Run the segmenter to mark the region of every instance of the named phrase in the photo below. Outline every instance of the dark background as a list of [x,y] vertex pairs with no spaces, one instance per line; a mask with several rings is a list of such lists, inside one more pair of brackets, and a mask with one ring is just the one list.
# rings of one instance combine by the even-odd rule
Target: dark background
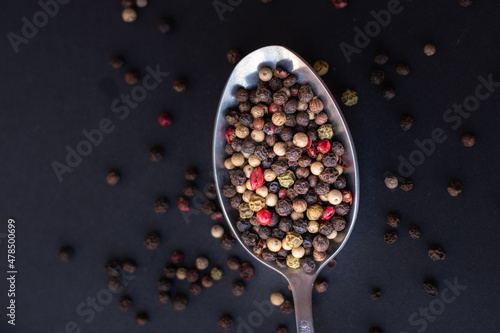
[[[156,215],[152,206],[157,197],[164,195],[173,203],[182,190],[184,170],[191,165],[200,168],[199,189],[210,180],[212,126],[221,92],[233,66],[225,60],[226,51],[234,47],[245,54],[265,45],[279,44],[293,49],[311,63],[321,58],[329,62],[331,69],[324,79],[337,100],[347,87],[359,91],[359,103],[353,107],[342,107],[357,148],[361,179],[360,210],[354,232],[338,259],[338,266],[321,274],[331,285],[327,293],[313,295],[316,332],[367,332],[371,326],[380,326],[384,332],[416,332],[418,327],[409,324],[409,316],[433,300],[422,291],[422,280],[433,277],[442,291],[453,279],[468,287],[428,325],[426,332],[498,332],[500,316],[498,241],[500,196],[498,192],[499,95],[496,91],[456,130],[442,120],[444,111],[474,94],[479,75],[499,81],[499,2],[478,0],[465,9],[455,1],[402,1],[403,11],[348,63],[339,48],[341,41],[353,45],[354,29],[374,20],[369,11],[387,9],[387,1],[351,0],[346,9],[336,10],[330,1],[275,0],[267,5],[255,0],[244,0],[220,20],[211,1],[150,1],[133,24],[122,23],[120,1],[74,1],[60,6],[59,13],[15,54],[6,36],[10,32],[20,34],[23,15],[30,19],[40,8],[36,1],[7,1],[2,8],[0,56],[0,148],[2,152],[0,186],[1,234],[6,235],[8,217],[17,220],[17,326],[12,330],[3,312],[0,331],[60,333],[68,321],[75,321],[83,332],[218,332],[217,321],[223,312],[246,319],[257,310],[252,301],[266,301],[273,290],[281,289],[291,296],[284,281],[269,269],[256,265],[256,277],[247,284],[247,293],[238,299],[230,293],[231,284],[238,276],[224,266],[228,254],[251,260],[239,245],[227,253],[209,233],[213,222],[196,208],[187,220],[173,205],[167,214]],[[178,249],[185,251],[185,266],[193,266],[196,255],[207,255],[213,264],[226,268],[224,279],[198,297],[190,296],[188,310],[179,313],[156,300],[156,283],[171,252]],[[116,306],[120,293],[88,324],[75,312],[78,305],[107,286],[104,263],[112,258],[133,257],[140,265],[135,278],[123,291],[134,299],[133,307],[125,314]],[[411,176],[416,187],[410,192],[388,190],[383,184],[384,172],[397,172],[399,154],[407,157],[416,147],[413,140],[428,138],[434,128],[442,127],[448,138]],[[144,76],[146,66],[157,66],[171,75],[122,121],[110,110],[111,101],[132,89],[122,80],[125,69],[135,68]],[[60,184],[50,166],[53,161],[64,163],[66,145],[73,147],[84,138],[80,131],[94,129],[107,116],[117,126]],[[385,67],[387,80],[397,87],[397,97],[388,103],[381,97],[380,88],[368,82],[374,51],[383,46],[391,57]],[[402,218],[397,243],[388,246],[383,240],[386,213],[397,210]],[[276,310],[253,332],[274,332],[278,324],[286,324],[292,333],[295,329],[295,319]],[[141,241],[151,229],[162,234],[161,248],[146,252]],[[156,29],[156,22],[165,15],[175,20],[175,32],[162,36]],[[447,253],[446,261],[432,262],[425,253],[431,244],[439,244]],[[160,163],[149,162],[148,149],[157,143],[165,146],[166,158]],[[73,261],[64,264],[57,256],[60,246],[70,244],[76,249]],[[452,199],[445,189],[452,178],[462,180],[464,192]],[[114,188],[106,184],[105,175],[110,168],[119,168],[123,178]],[[463,148],[459,139],[466,130],[477,134],[477,145],[472,148]],[[182,95],[170,88],[178,75],[189,79],[189,89]],[[414,128],[406,133],[399,128],[399,118],[406,113],[415,117]],[[108,63],[114,54],[122,54],[128,62],[123,70],[113,70]],[[393,70],[398,60],[412,65],[409,77],[398,77]],[[156,116],[165,111],[171,114],[175,124],[165,129],[158,125]],[[151,320],[146,327],[137,327],[133,320],[138,311],[148,311]],[[418,240],[411,239],[407,229],[412,222],[420,226],[423,236]],[[427,41],[437,45],[437,54],[429,58],[421,51]],[[6,239],[1,240],[1,269],[6,272]],[[7,285],[1,278],[1,308],[5,310]],[[373,287],[380,287],[383,295],[378,302],[369,298]],[[188,294],[186,281],[181,281],[173,289]],[[230,332],[237,332],[237,322]]]

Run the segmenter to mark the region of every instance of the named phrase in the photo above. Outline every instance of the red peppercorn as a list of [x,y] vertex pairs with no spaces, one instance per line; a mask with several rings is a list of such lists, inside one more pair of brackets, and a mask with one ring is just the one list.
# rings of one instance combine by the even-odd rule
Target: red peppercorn
[[231,126],[226,132],[226,139],[228,143],[228,144],[232,144],[232,140],[230,139],[230,135],[231,136],[233,132],[233,128]]
[[257,215],[257,219],[261,225],[265,226],[271,223],[272,219],[271,214],[268,210],[263,209],[259,211],[258,211],[256,215]]
[[185,198],[181,196],[181,197],[178,198],[176,202],[178,209],[184,212],[190,211],[189,210],[189,201]]
[[341,9],[346,7],[347,5],[347,1],[345,0],[332,0],[332,2],[334,5],[336,9]]
[[320,153],[325,154],[329,152],[331,148],[331,144],[330,143],[328,140],[322,140],[317,143],[317,151]]
[[309,149],[312,145],[312,140],[309,136],[309,142],[308,145],[304,148]]
[[328,206],[323,208],[323,213],[321,217],[321,220],[326,221],[330,220],[335,213],[335,208],[332,206]]
[[264,180],[262,169],[259,167],[258,167],[251,173],[249,181],[250,181],[250,185],[252,190],[255,190],[259,188],[264,185],[265,181]]
[[163,113],[158,117],[158,121],[161,126],[166,127],[172,124],[172,121],[170,117],[167,113]]
[[352,204],[352,200],[353,201],[351,192],[348,190],[344,190],[342,191],[343,197],[343,201],[347,203]]
[[280,78],[284,79],[288,77],[289,74],[286,70],[282,69],[284,68],[276,67],[273,72],[274,76]]
[[286,198],[287,196],[287,190],[285,189],[281,189],[278,193],[279,198],[282,199]]
[[283,106],[281,105],[275,104],[277,103],[272,102],[269,107],[269,112],[273,114],[276,112],[281,111],[283,111]]
[[307,149],[307,153],[310,158],[315,159],[317,157],[316,144],[310,144],[312,145],[308,148]]
[[174,264],[176,264],[180,263],[183,258],[183,253],[180,251],[174,251],[170,257],[170,261]]

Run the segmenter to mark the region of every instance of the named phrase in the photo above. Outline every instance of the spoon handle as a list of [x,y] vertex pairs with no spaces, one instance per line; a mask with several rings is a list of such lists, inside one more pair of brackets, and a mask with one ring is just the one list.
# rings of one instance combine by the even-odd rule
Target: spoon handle
[[314,333],[312,306],[312,292],[314,277],[310,275],[300,274],[301,275],[294,278],[290,278],[289,280],[293,295],[296,318],[297,333]]

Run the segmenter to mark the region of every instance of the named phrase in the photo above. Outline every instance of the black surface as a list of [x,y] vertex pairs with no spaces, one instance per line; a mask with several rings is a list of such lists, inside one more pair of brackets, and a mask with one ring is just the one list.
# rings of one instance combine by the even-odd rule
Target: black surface
[[[256,277],[247,284],[247,293],[238,299],[230,293],[230,285],[238,276],[224,266],[228,254],[251,260],[239,246],[227,254],[209,234],[213,222],[200,213],[185,220],[174,206],[164,215],[155,215],[152,204],[159,195],[166,195],[173,204],[182,187],[184,169],[194,165],[202,171],[196,185],[202,188],[210,179],[212,125],[221,91],[233,67],[225,59],[226,51],[234,47],[245,53],[269,44],[280,44],[295,50],[311,63],[322,57],[332,66],[324,79],[337,99],[347,87],[356,89],[361,97],[356,107],[342,107],[358,151],[361,179],[360,213],[352,237],[338,257],[338,267],[321,273],[331,285],[327,293],[313,296],[316,332],[367,332],[371,326],[380,326],[384,332],[416,332],[421,326],[411,326],[410,315],[433,302],[422,290],[423,279],[434,278],[442,291],[449,279],[468,287],[427,326],[426,332],[497,332],[500,325],[498,238],[499,231],[498,154],[499,95],[497,89],[456,131],[442,119],[445,111],[474,93],[480,76],[500,81],[498,73],[499,45],[498,3],[476,1],[466,9],[454,1],[402,1],[403,10],[348,64],[338,46],[342,42],[353,44],[354,28],[373,20],[370,11],[385,9],[388,2],[352,1],[344,10],[336,10],[330,1],[276,0],[266,5],[254,0],[242,1],[220,21],[211,1],[151,1],[133,24],[122,23],[120,1],[70,1],[15,55],[6,36],[10,32],[20,33],[23,15],[31,18],[40,8],[35,1],[11,1],[3,3],[0,80],[0,122],[2,235],[6,234],[8,217],[17,220],[17,321],[13,329],[2,312],[1,332],[64,332],[66,323],[75,320],[82,332],[218,332],[217,320],[225,312],[246,319],[257,310],[254,301],[263,302],[276,287],[288,292],[286,284],[277,274],[255,264]],[[212,264],[226,268],[224,279],[198,297],[190,296],[188,309],[180,313],[156,300],[156,283],[172,250],[183,249],[187,266],[193,266],[196,255],[207,254]],[[110,258],[132,257],[140,264],[135,278],[123,292],[135,300],[129,313],[122,313],[116,305],[120,293],[89,322],[75,312],[80,303],[107,287],[103,264]],[[110,108],[111,101],[132,89],[123,82],[123,70],[113,70],[108,62],[115,53],[125,55],[128,68],[137,68],[144,76],[146,66],[157,66],[171,75],[122,121]],[[411,175],[416,187],[408,193],[388,190],[383,184],[384,172],[398,170],[398,155],[408,156],[415,148],[414,140],[429,138],[433,129],[441,127],[449,138]],[[73,147],[84,138],[80,131],[94,129],[107,116],[117,128],[60,183],[51,168],[52,161],[64,162],[66,145]],[[369,71],[377,67],[371,60],[375,49],[385,47],[391,58],[385,67],[387,79],[397,87],[397,97],[389,103],[382,99],[379,88],[368,84]],[[398,242],[389,246],[383,242],[387,212],[398,211],[402,218]],[[295,331],[294,315],[285,316],[277,309],[253,332],[274,332],[278,324],[286,324],[291,332]],[[161,231],[162,243],[158,251],[145,251],[141,241],[150,230]],[[157,20],[166,14],[175,20],[175,31],[165,36],[156,31]],[[425,252],[431,244],[440,244],[448,255],[443,262],[432,262]],[[157,164],[148,160],[149,147],[161,143],[167,151],[165,160]],[[57,250],[66,243],[75,246],[75,258],[69,263],[60,262]],[[463,181],[464,192],[452,199],[445,189],[452,178]],[[105,176],[110,168],[119,168],[123,178],[117,186],[106,185]],[[182,95],[170,87],[177,76],[187,76],[190,88]],[[477,146],[463,149],[459,137],[468,130],[477,134]],[[415,128],[405,133],[399,127],[399,118],[406,113],[415,117]],[[140,310],[148,311],[151,320],[145,328],[135,327],[134,316]],[[409,77],[397,77],[393,69],[398,60],[412,65]],[[171,113],[175,124],[165,129],[157,125],[157,116],[164,111]],[[412,222],[421,226],[422,236],[419,240],[410,239],[407,229]],[[437,45],[437,54],[429,58],[422,53],[423,45],[430,41]],[[2,310],[7,306],[7,284],[1,279]],[[373,287],[381,287],[383,297],[375,302],[369,297]],[[1,271],[6,271],[6,240],[2,239]],[[176,282],[175,290],[187,293],[187,283]],[[239,332],[237,323],[230,332]]]

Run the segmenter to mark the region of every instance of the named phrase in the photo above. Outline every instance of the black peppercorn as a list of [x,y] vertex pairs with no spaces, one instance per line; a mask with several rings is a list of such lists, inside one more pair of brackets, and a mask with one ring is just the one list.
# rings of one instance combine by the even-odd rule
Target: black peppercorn
[[182,193],[186,196],[191,197],[193,197],[196,193],[196,189],[197,191],[196,185],[192,182],[186,182],[183,187]]
[[350,210],[350,205],[344,202],[341,202],[339,205],[335,206],[335,210],[336,214],[340,216],[344,216],[348,214]]
[[197,178],[198,172],[195,168],[190,168],[185,171],[185,178],[190,181],[194,181]]
[[272,237],[280,239],[284,238],[286,234],[285,233],[285,232],[277,228],[274,228],[272,231]]
[[131,299],[127,296],[123,296],[125,297],[121,297],[118,302],[118,306],[121,311],[127,311],[130,307],[132,303]]
[[300,102],[304,103],[308,103],[313,99],[314,95],[314,93],[310,85],[308,84],[303,84],[305,85],[301,85],[299,91],[298,90],[298,95]]
[[308,224],[306,220],[304,219],[298,219],[292,222],[292,227],[294,231],[300,234],[303,234],[307,232]]
[[172,301],[172,305],[175,311],[182,311],[186,309],[188,302],[187,298],[183,295],[177,295],[173,297]]
[[387,224],[392,227],[395,228],[396,228],[399,226],[400,222],[400,218],[398,214],[396,213],[389,213],[387,216]]
[[155,232],[150,232],[146,237],[144,241],[144,246],[149,250],[153,250],[158,248],[160,244],[160,235]]
[[235,94],[235,98],[238,102],[242,103],[247,102],[249,97],[249,93],[248,90],[244,89],[245,88],[241,88],[237,90]]
[[320,222],[319,227],[319,233],[325,236],[327,236],[333,233],[334,230],[335,232],[333,224],[327,221],[322,221],[324,222]]
[[385,50],[380,49],[376,51],[374,57],[374,61],[376,64],[383,65],[387,62],[389,58],[388,55]]
[[189,291],[194,295],[199,295],[202,291],[203,287],[201,282],[199,281],[195,281],[191,283],[189,287]]
[[158,291],[170,291],[170,290],[172,286],[172,281],[169,279],[165,277],[161,277],[158,281],[157,285],[158,289]]
[[221,238],[220,242],[221,246],[224,250],[228,251],[233,249],[235,245],[235,241],[234,238],[227,234],[224,234]]
[[59,255],[60,259],[65,262],[66,262],[70,261],[73,255],[73,250],[71,246],[63,246],[60,250]]
[[384,241],[388,244],[394,244],[392,243],[396,242],[398,236],[396,231],[392,230],[394,231],[389,231],[384,234]]
[[411,129],[414,121],[412,117],[408,116],[403,116],[400,121],[400,126],[403,131],[407,131]]
[[371,297],[373,300],[377,300],[380,299],[381,295],[381,290],[377,288],[373,289],[371,293]]
[[304,257],[300,259],[300,265],[303,270],[307,273],[309,273],[313,272],[316,267],[316,265],[313,259],[309,256],[304,256]]
[[394,88],[391,86],[387,86],[382,89],[382,94],[384,98],[384,99],[388,101],[392,99],[396,96],[396,92]]
[[249,280],[253,278],[254,274],[254,269],[250,263],[245,263],[247,262],[240,264],[239,273],[240,277],[245,280]]
[[327,291],[328,287],[328,283],[326,281],[322,280],[317,280],[316,282],[315,280],[314,286],[315,290],[319,293],[323,293]]
[[230,49],[232,50],[227,51],[226,56],[228,62],[232,64],[234,64],[238,63],[241,59],[241,55],[239,51],[235,49]]
[[124,271],[131,274],[135,273],[137,267],[136,263],[132,260],[130,259],[128,259],[124,261],[122,266]]
[[149,152],[149,157],[152,162],[158,162],[162,160],[165,152],[163,148],[159,146],[155,146],[151,148]]
[[297,78],[294,74],[289,74],[283,81],[283,86],[289,88],[296,84],[298,79]]
[[396,66],[396,72],[397,74],[402,76],[406,76],[409,74],[410,70],[410,68],[408,64],[402,63],[398,63]]
[[239,259],[238,259],[234,257],[229,257],[227,260],[227,265],[230,270],[239,270],[241,264]]
[[133,70],[130,70],[126,72],[124,76],[125,82],[130,85],[134,85],[138,83],[139,81],[139,75],[137,71]]
[[328,263],[328,267],[331,269],[335,268],[337,264],[337,260],[335,258],[333,259]]
[[433,281],[424,281],[423,284],[423,289],[426,294],[433,297],[438,295],[438,289],[435,282]]
[[187,273],[186,280],[191,283],[192,283],[198,280],[199,276],[199,271],[196,269],[189,269]]
[[163,18],[158,22],[157,27],[161,34],[166,34],[172,31],[173,29],[173,24],[171,20],[167,18]]
[[164,198],[159,198],[155,203],[155,212],[158,213],[165,213],[167,210],[169,206],[169,204],[168,199]]
[[400,184],[399,188],[405,191],[410,191],[413,187],[413,182],[410,180],[405,180]]
[[428,251],[429,258],[433,260],[433,261],[444,260],[446,256],[445,252],[442,249],[442,248],[436,246],[432,246]]
[[279,105],[284,105],[288,99],[288,98],[287,94],[283,91],[279,91],[275,93],[274,93],[272,97],[273,97],[274,104],[275,103]]
[[211,275],[206,275],[202,277],[201,282],[202,286],[205,288],[209,288],[213,286],[213,279],[209,276]]
[[113,277],[120,276],[121,274],[122,267],[121,266],[116,260],[113,260],[106,263],[105,267],[105,271],[108,276]]
[[282,80],[276,77],[273,77],[269,82],[269,86],[273,91],[277,91],[281,89],[283,86]]
[[472,4],[472,0],[458,0],[458,3],[463,7],[467,7],[471,5]]
[[246,287],[244,282],[240,280],[236,281],[232,284],[232,292],[234,296],[240,296],[244,294],[246,290]]
[[230,177],[232,185],[237,186],[241,186],[245,184],[247,179],[243,171],[244,170],[237,169],[239,170],[231,170],[230,173]]
[[238,209],[238,208],[243,201],[241,194],[236,194],[235,196],[231,198],[231,207],[235,208],[233,209]]
[[179,78],[175,80],[173,84],[173,89],[177,92],[185,92],[187,88],[187,80],[183,78]]
[[[284,103],[283,110],[286,114],[292,114],[296,112],[297,110],[298,104],[298,100],[294,98],[290,98]],[[304,125],[305,126],[308,124]]]
[[228,315],[224,315],[220,317],[218,324],[220,328],[224,331],[229,331],[233,325],[233,321],[231,317]]
[[458,181],[455,180],[451,181],[447,189],[449,194],[453,197],[455,197],[459,195],[462,191],[462,184]]
[[293,313],[294,309],[294,305],[292,300],[287,299],[287,300],[284,301],[280,307],[281,312],[286,315]]
[[112,67],[112,68],[116,69],[120,69],[125,63],[125,62],[123,58],[119,56],[116,56],[112,58],[110,63]]
[[411,237],[411,238],[416,239],[420,238],[421,233],[418,227],[414,225],[412,225],[411,227],[410,225],[409,233]]
[[166,278],[172,279],[175,278],[176,274],[176,268],[173,266],[169,265],[169,266],[164,267],[163,272]]
[[149,317],[147,313],[143,312],[139,313],[138,313],[135,319],[137,325],[142,326],[146,325],[149,320]]
[[169,302],[170,298],[170,293],[165,291],[162,291],[158,293],[158,299],[160,303],[165,304]]
[[253,231],[252,230],[250,231],[246,231],[241,234],[241,239],[245,245],[250,246],[252,247],[256,245],[259,240],[259,236]]
[[113,292],[117,291],[121,286],[121,279],[117,276],[113,276],[109,279],[108,284],[108,289]]
[[217,198],[217,194],[215,184],[212,182],[211,182],[205,187],[205,191],[204,192],[206,197],[211,200],[215,200]]
[[370,75],[370,83],[375,85],[379,85],[383,83],[385,76],[385,75],[384,71],[377,69],[376,69],[372,71]]

